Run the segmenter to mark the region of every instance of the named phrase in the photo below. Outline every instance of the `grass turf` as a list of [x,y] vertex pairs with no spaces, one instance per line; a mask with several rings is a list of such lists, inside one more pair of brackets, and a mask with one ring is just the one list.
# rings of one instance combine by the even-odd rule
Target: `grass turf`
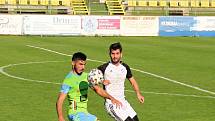
[[[214,38],[204,37],[200,37],[196,38],[192,37],[49,37],[29,36],[0,36],[0,66],[18,63],[52,61],[62,61],[60,62],[52,62],[33,64],[15,65],[4,69],[4,71],[14,76],[35,80],[39,80],[56,83],[61,83],[66,74],[71,70],[70,57],[65,56],[29,47],[25,45],[31,45],[49,49],[66,54],[71,54],[77,51],[82,51],[86,53],[90,59],[105,61],[109,61],[108,48],[111,43],[119,41],[123,46],[123,61],[129,64],[133,68],[149,72],[168,78],[190,85],[214,92],[215,78],[215,59],[214,55],[215,49],[215,42]],[[184,96],[185,95],[214,96],[214,95],[191,88],[149,75],[132,70],[134,77],[138,80],[139,86],[145,97],[145,103],[141,104],[137,101],[135,93],[126,91],[126,97],[138,114],[140,121],[210,121],[215,120],[215,112],[214,108],[215,98]],[[20,121],[57,121],[57,117],[55,109],[55,104],[59,90],[60,85],[56,84],[37,83],[16,79],[0,74],[0,90],[1,94],[0,99],[0,121],[7,121],[15,120]],[[93,91],[89,91],[89,97],[88,108],[90,113],[94,114],[103,121],[110,121],[114,120],[105,112],[103,105],[103,99],[97,95]],[[96,67],[102,63],[88,61],[86,69],[87,73],[91,69]],[[127,80],[126,85],[126,90],[133,90]],[[67,101],[66,101],[64,107],[66,115]],[[184,94],[182,95],[167,95],[169,94]],[[156,93],[163,93],[161,94],[154,94]]]

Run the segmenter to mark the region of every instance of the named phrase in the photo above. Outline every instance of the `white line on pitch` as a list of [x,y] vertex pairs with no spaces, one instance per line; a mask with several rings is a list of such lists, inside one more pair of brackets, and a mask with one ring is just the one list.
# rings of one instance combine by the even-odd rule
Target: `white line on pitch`
[[[215,97],[211,96],[207,96],[193,95],[182,94],[172,93],[166,93],[152,92],[148,92],[142,91],[142,93],[150,94],[163,95],[176,96],[189,97],[203,98],[215,98]],[[124,91],[131,92],[135,92],[132,90],[126,90]]]
[[[160,78],[168,81],[174,83],[185,86],[191,88],[204,92],[215,95],[215,92],[210,91],[205,89],[199,88],[201,87],[194,86],[187,84],[171,79],[161,76],[148,72],[137,69],[131,68],[132,70],[142,73],[147,74],[153,76],[157,78]],[[40,47],[29,45],[25,45],[32,48],[36,48],[42,50],[43,50],[54,53],[61,55],[68,56],[72,57],[71,56],[71,55],[66,54],[52,50]],[[97,60],[91,59],[87,59],[87,60],[95,62],[104,63],[105,63],[105,62]]]
[[[5,68],[11,67],[19,65],[35,64],[46,63],[61,62],[66,62],[64,61],[44,61],[40,62],[29,62],[25,63],[11,64],[4,66],[0,67],[0,73],[1,73],[9,77],[17,79],[26,81],[30,82],[43,83],[50,84],[59,85],[62,83],[50,82],[46,81],[38,80],[29,79],[25,78],[12,75],[11,75],[4,71]],[[215,99],[215,97],[211,96],[207,96],[193,95],[179,94],[175,93],[177,94],[173,93],[164,93],[152,92],[148,92],[142,91],[142,93],[148,94],[163,95],[175,96],[188,97],[200,98],[204,98]],[[134,91],[130,90],[125,90],[126,92],[130,92],[134,93]]]
[[59,84],[61,83],[58,83],[50,82],[46,81],[38,80],[28,79],[20,77],[18,77],[13,75],[7,74],[9,73],[4,72],[4,69],[10,67],[18,65],[23,65],[30,64],[41,63],[56,62],[66,62],[64,61],[45,61],[41,62],[33,62],[23,63],[15,64],[11,64],[4,66],[0,67],[0,72],[5,75],[9,77],[21,80],[30,81],[31,82],[44,83]]

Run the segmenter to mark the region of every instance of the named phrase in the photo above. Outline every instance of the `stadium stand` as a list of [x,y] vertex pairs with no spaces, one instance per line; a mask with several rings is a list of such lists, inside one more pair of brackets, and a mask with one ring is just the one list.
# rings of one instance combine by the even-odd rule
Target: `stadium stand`
[[158,1],[154,1],[156,0],[152,1],[149,1],[149,6],[152,7],[157,7],[157,5]]
[[193,0],[190,1],[191,6],[189,7],[201,7],[199,5],[199,1]]
[[200,0],[201,7],[210,7],[209,4],[209,0],[202,0],[201,2]]
[[4,5],[5,4],[5,0],[0,0],[0,5]]
[[40,1],[36,0],[30,0],[29,3],[31,5],[39,5],[38,2]]
[[161,0],[159,3],[160,6],[163,7],[167,6],[167,1]]
[[28,0],[19,0],[19,4],[22,5],[28,5]]
[[89,15],[89,13],[85,0],[71,0],[71,5],[74,15]]
[[11,5],[16,5],[16,0],[7,0],[7,3]]
[[59,0],[51,0],[50,3],[51,5],[56,6],[60,5],[59,2]]
[[170,1],[170,7],[179,7],[179,2],[177,1],[174,0]]
[[122,1],[120,0],[106,0],[106,4],[108,11],[109,15],[125,15],[124,6],[123,8]]
[[34,14],[66,14],[85,15],[89,15],[89,13],[85,0],[0,0],[0,13],[10,13],[14,14],[19,13],[19,14],[23,13]]
[[[199,15],[214,16],[215,14],[215,0],[128,0],[126,8],[126,11],[127,15],[132,15],[132,14],[136,15],[140,14],[139,13],[143,15],[160,15],[158,16],[165,15]],[[133,4],[136,2],[138,4]],[[131,14],[127,14],[130,13],[132,13]]]
[[49,4],[49,0],[40,0],[40,5],[44,5],[48,6]]
[[142,1],[138,1],[138,6],[147,6],[147,1],[146,1],[140,0]]
[[141,7],[139,6],[146,7],[170,7],[168,8],[174,7],[172,8],[177,7],[182,7],[186,8],[185,7],[189,8],[194,7],[201,7],[203,8],[208,7],[206,8],[214,7],[215,5],[214,5],[215,0],[127,0],[127,6],[130,7],[134,6]]
[[[128,6],[136,6],[137,4],[136,0],[128,0]],[[143,2],[143,1],[142,0],[142,2]]]
[[62,5],[67,6],[71,6],[70,0],[62,0]]
[[188,0],[182,0],[184,1],[179,1],[179,6],[184,7],[189,7],[189,3]]
[[211,3],[211,7],[215,7],[215,0],[212,0]]

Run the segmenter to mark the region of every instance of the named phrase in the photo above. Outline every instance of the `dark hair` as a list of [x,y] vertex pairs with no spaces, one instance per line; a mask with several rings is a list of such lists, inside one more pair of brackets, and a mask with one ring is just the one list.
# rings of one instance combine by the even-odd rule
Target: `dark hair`
[[122,47],[120,43],[121,42],[119,42],[111,44],[109,48],[109,52],[111,53],[111,50],[115,50],[119,49],[121,53],[122,51]]
[[81,60],[86,61],[87,56],[85,54],[81,52],[77,52],[75,53],[74,53],[72,57],[72,61]]

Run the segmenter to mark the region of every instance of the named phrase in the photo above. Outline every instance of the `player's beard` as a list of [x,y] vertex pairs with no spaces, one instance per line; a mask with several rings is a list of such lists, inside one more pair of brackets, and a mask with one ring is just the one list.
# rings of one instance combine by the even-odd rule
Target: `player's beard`
[[120,62],[121,58],[121,57],[117,58],[112,58],[112,60],[111,60],[113,64],[118,64]]
[[79,70],[78,72],[78,68],[74,67],[74,72],[75,70],[76,74],[81,75],[84,70],[85,69],[79,69]]

